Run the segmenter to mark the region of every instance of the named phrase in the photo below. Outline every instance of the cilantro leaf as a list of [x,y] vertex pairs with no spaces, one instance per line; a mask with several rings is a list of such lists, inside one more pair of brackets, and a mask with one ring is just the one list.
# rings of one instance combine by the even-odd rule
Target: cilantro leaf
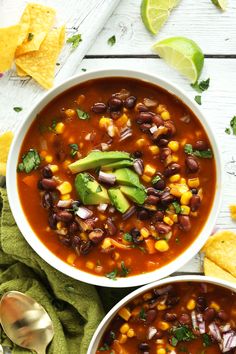
[[225,128],[225,133],[229,135],[231,134],[231,132],[230,128]]
[[201,95],[196,95],[194,98],[194,99],[200,106],[202,104],[201,97]]
[[13,107],[13,110],[18,113],[19,112],[23,110],[23,108],[21,107]]
[[107,45],[113,46],[116,42],[116,36],[114,35],[110,37],[107,42],[109,44]]
[[69,145],[71,149],[70,154],[72,157],[76,157],[75,156],[77,153],[79,149],[77,144],[73,143],[75,144],[69,144]]
[[210,336],[208,334],[204,333],[202,336],[203,344],[205,347],[208,347],[212,345],[212,341]]
[[230,122],[230,126],[232,130],[234,136],[235,134],[236,136],[236,116],[234,116],[231,120]]
[[146,320],[146,315],[145,310],[142,306],[140,313],[139,311],[139,318],[142,320]]
[[85,120],[90,118],[90,115],[86,112],[84,112],[84,111],[80,109],[76,109],[77,114],[80,119]]
[[67,39],[66,43],[71,43],[72,45],[72,49],[76,49],[81,41],[82,41],[81,34],[76,34],[72,36]]
[[98,351],[106,351],[110,349],[110,348],[107,343],[104,343],[104,345],[98,348]]
[[86,72],[88,70],[85,68],[81,68],[81,71]]
[[28,41],[31,41],[33,39],[34,35],[33,33],[28,33]]
[[192,154],[193,152],[193,148],[191,144],[185,144],[184,148],[184,152],[187,154]]
[[175,209],[176,214],[179,214],[181,212],[181,208],[180,204],[176,201],[172,203],[172,204]]
[[128,242],[132,242],[133,240],[133,238],[131,234],[127,233],[126,232],[123,236],[123,239]]
[[161,177],[159,175],[155,175],[157,176],[153,177],[152,182],[153,186],[155,184],[160,180],[161,180]]
[[193,155],[200,158],[208,158],[208,159],[213,157],[213,153],[211,149],[209,148],[206,150],[197,150],[193,149],[192,145],[190,144],[185,144],[184,149],[184,151],[186,154]]
[[123,261],[121,261],[121,276],[125,277],[129,274],[130,270],[125,266],[125,262]]
[[117,274],[117,269],[115,269],[109,273],[108,272],[105,276],[110,279],[112,280],[116,280]]
[[197,92],[202,93],[202,92],[207,90],[209,87],[210,82],[210,78],[206,79],[208,80],[203,80],[200,82],[197,81],[196,83],[192,84],[191,83],[192,88],[194,88]]
[[171,343],[174,347],[175,346],[179,343],[177,342],[186,341],[190,341],[194,339],[195,339],[195,335],[192,332],[187,326],[183,325],[184,326],[177,327],[172,330],[173,337],[171,339]]
[[22,156],[22,161],[18,166],[18,171],[21,172],[29,173],[33,170],[36,170],[39,166],[41,162],[40,156],[39,156],[38,152],[34,149],[30,149],[27,153]]

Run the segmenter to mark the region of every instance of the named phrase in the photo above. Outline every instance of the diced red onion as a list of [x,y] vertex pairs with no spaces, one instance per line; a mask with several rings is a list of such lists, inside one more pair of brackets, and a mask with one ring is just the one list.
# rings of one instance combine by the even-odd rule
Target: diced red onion
[[220,327],[221,332],[226,333],[224,332],[228,332],[231,328],[231,325],[228,323],[226,324],[225,325]]
[[110,209],[109,210],[108,209],[109,213],[113,213],[117,210],[112,206],[108,208]]
[[182,117],[181,116],[180,120],[185,123],[189,123],[191,119],[192,118],[188,115],[186,115]]
[[91,133],[88,133],[85,137],[84,139],[87,141],[89,141],[91,138]]
[[109,125],[107,129],[107,132],[110,137],[114,137],[115,134],[114,125]]
[[204,334],[206,331],[205,322],[203,318],[203,315],[199,313],[198,315],[197,313],[198,326],[200,334]]
[[154,291],[155,295],[160,296],[166,294],[167,294],[173,291],[173,287],[172,285],[169,285],[165,286],[161,288],[154,289]]
[[149,129],[151,133],[152,134],[158,130],[157,126],[155,125],[154,125]]
[[132,120],[128,119],[127,123],[126,123],[128,127],[131,127],[132,125],[131,121]]
[[122,215],[122,219],[125,220],[126,220],[134,214],[136,210],[136,208],[137,207],[133,206],[131,207]]
[[109,145],[106,143],[101,143],[101,147],[102,151],[107,151],[109,149]]
[[116,176],[114,174],[106,173],[100,170],[99,172],[98,179],[100,182],[107,183],[107,184],[114,185],[116,180]]
[[121,129],[121,135],[119,140],[120,142],[130,137],[131,135],[132,137],[132,131],[131,129],[127,127],[128,128],[126,128],[122,131]]
[[72,200],[73,199],[68,199],[70,200],[59,200],[57,204],[57,207],[62,208],[67,208],[71,206]]
[[147,339],[150,340],[156,335],[157,331],[158,330],[154,327],[152,326],[148,328],[147,335]]
[[219,342],[222,340],[221,334],[219,328],[216,324],[215,322],[211,322],[213,323],[209,324],[209,328],[211,336],[216,340]]
[[77,209],[76,214],[77,215],[82,219],[86,219],[90,218],[93,214],[93,213],[90,209],[83,207],[78,207],[78,211]]
[[228,351],[236,347],[236,333],[233,331],[231,331],[223,334],[222,351],[223,353]]
[[97,208],[100,212],[104,212],[107,208],[108,206],[108,204],[104,204],[106,203],[102,204],[99,204]]
[[191,313],[192,325],[194,330],[198,329],[198,327],[196,313],[197,312],[193,311]]
[[143,161],[140,159],[135,159],[133,165],[134,169],[137,174],[142,175],[144,170]]

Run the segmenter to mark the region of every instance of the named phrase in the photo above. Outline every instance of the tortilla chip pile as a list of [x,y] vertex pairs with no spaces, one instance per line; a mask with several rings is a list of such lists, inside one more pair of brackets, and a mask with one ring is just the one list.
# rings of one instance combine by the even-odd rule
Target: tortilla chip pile
[[9,151],[10,147],[13,138],[13,134],[11,131],[7,131],[9,132],[6,132],[0,136],[0,152],[1,150],[0,159],[0,176],[5,176],[6,174],[6,165]]
[[236,283],[236,234],[231,231],[221,231],[212,236],[211,236],[205,245],[202,250],[205,254],[204,265],[204,271],[205,275],[216,277]]
[[38,4],[30,3],[26,7],[20,20],[19,24],[5,28],[0,28],[0,73],[10,69],[15,58],[16,69],[19,76],[24,76],[29,75],[33,78],[43,87],[47,89],[52,88],[55,71],[55,67],[58,56],[63,46],[65,37],[65,27],[63,26],[57,29],[52,29],[55,19],[55,9]]

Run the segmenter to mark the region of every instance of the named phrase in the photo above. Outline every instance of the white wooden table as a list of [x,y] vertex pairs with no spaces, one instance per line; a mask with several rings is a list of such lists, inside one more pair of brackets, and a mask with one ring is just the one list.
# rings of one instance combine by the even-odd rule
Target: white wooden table
[[[192,89],[187,81],[167,66],[164,62],[151,52],[151,45],[162,38],[179,35],[191,38],[199,44],[205,55],[205,63],[202,78],[211,78],[210,87],[202,96],[202,108],[220,142],[220,149],[223,159],[224,169],[223,202],[217,220],[217,227],[224,229],[236,229],[236,223],[232,222],[228,208],[230,204],[236,204],[236,136],[225,134],[225,129],[229,124],[230,120],[236,113],[236,0],[229,0],[228,12],[223,13],[214,7],[210,0],[182,0],[179,6],[172,14],[167,23],[162,29],[159,35],[155,37],[149,34],[143,25],[140,16],[140,0],[121,0],[119,4],[97,37],[87,54],[78,68],[68,55],[68,47],[63,52],[61,57],[62,69],[68,59],[74,64],[74,73],[79,73],[83,67],[88,70],[107,68],[121,68],[140,69],[163,77],[178,85],[193,99],[197,93]],[[0,80],[0,132],[11,129],[15,131],[21,121],[26,117],[27,113],[32,106],[44,93],[31,79],[20,79],[15,76],[14,71],[11,71]],[[115,0],[54,0],[40,0],[41,3],[52,5],[57,9],[61,21],[66,22],[68,33],[74,33],[74,26],[80,25],[79,30],[85,38],[91,26],[99,28],[98,19],[93,16],[93,21],[84,26],[83,18],[89,15],[94,1],[100,2],[98,18],[102,17],[100,9],[111,5]],[[196,257],[180,270],[183,272],[198,273],[202,271],[200,257]],[[116,44],[111,47],[106,42],[112,35],[116,35]],[[9,0],[0,0],[0,8],[11,1],[14,8],[16,1]],[[19,113],[13,112],[13,106],[23,106],[23,111]],[[25,4],[25,0],[18,0],[18,4]],[[64,70],[64,75],[71,75],[71,72]],[[80,46],[77,50],[83,50]]]

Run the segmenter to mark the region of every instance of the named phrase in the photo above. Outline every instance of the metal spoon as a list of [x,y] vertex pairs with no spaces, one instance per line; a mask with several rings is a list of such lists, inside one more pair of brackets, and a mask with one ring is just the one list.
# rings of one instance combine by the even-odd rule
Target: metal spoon
[[52,321],[48,314],[42,306],[32,298],[20,292],[14,291],[9,291],[2,296],[0,303],[0,322],[4,331],[11,341],[20,346],[28,349],[36,351],[37,354],[45,354],[47,346],[51,341],[54,335],[54,331]]

